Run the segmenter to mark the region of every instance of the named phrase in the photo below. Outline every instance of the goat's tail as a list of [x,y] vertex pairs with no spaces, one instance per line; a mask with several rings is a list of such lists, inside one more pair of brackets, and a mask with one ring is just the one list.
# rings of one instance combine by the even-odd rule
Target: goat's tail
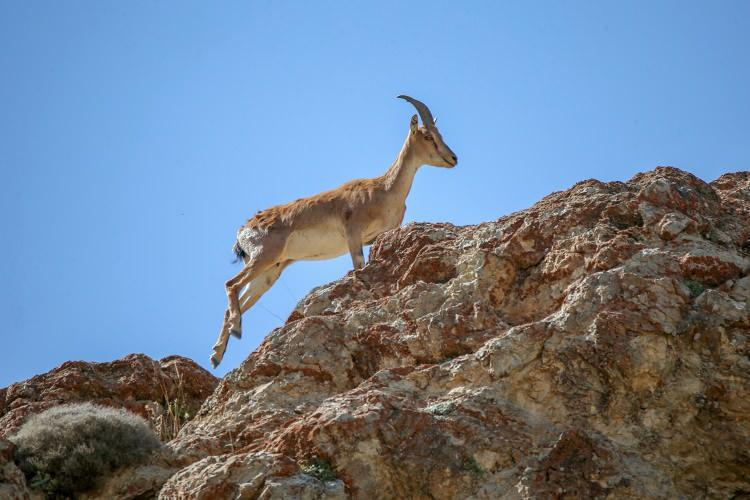
[[239,243],[239,241],[236,241],[232,249],[236,257],[232,263],[236,263],[242,261],[244,262],[244,258],[247,254],[246,253],[241,247]]

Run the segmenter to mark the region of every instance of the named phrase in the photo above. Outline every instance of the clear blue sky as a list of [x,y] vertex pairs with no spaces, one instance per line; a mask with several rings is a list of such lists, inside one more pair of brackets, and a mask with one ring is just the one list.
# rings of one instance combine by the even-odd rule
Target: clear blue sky
[[[402,144],[413,109],[395,96],[405,92],[429,104],[444,136],[460,160],[456,170],[422,168],[407,203],[406,221],[446,221],[463,224],[495,219],[586,178],[621,181],[658,165],[675,165],[710,181],[727,171],[750,170],[750,2],[370,2],[209,2],[17,1],[0,4],[0,230],[0,332],[0,387],[48,370],[69,359],[105,361],[140,351],[156,358],[172,354],[186,355],[206,366],[226,305],[223,282],[237,271],[230,251],[238,227],[257,210],[332,188],[352,178],[377,176],[389,166]],[[333,261],[295,263],[244,320],[245,338],[231,343],[218,375],[239,364],[312,287],[340,277],[352,266],[348,256]]]

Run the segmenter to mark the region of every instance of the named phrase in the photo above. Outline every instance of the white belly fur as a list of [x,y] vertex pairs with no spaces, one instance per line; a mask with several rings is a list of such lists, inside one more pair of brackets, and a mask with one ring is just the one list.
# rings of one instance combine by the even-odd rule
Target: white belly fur
[[284,252],[284,257],[288,259],[299,260],[320,260],[333,258],[348,253],[348,247],[346,239],[343,233],[343,228],[331,227],[321,231],[320,227],[313,229],[299,230],[294,232],[288,236]]

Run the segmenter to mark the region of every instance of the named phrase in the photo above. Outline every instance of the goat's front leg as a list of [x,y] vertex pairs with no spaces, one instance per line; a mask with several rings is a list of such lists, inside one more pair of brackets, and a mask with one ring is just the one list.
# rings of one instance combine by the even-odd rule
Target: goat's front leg
[[360,228],[356,226],[347,227],[347,242],[353,265],[355,270],[361,269],[365,266],[365,261],[363,252],[362,235]]

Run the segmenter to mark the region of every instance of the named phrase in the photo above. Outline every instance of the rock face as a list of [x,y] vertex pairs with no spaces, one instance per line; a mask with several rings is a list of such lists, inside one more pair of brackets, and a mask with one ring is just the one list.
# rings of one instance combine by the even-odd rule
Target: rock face
[[8,500],[24,500],[30,498],[30,495],[23,472],[14,463],[13,458],[15,447],[12,442],[0,439],[0,498]]
[[[675,168],[659,168],[624,182],[582,181],[566,191],[549,195],[531,208],[482,225],[458,227],[447,224],[412,224],[381,236],[373,246],[367,268],[312,291],[245,362],[225,378],[197,415],[168,446],[192,464],[166,482],[161,497],[226,498],[272,497],[280,484],[295,485],[299,497],[416,498],[660,498],[693,497],[729,498],[750,493],[750,173],[727,174],[710,184]],[[302,472],[313,462],[328,464],[337,480],[325,482]]]
[[169,411],[177,409],[181,419],[187,415],[193,415],[218,384],[217,379],[190,359],[178,356],[172,356],[156,361],[144,355],[134,354],[112,362],[100,363],[75,361],[66,363],[51,371],[0,390],[0,438],[9,436],[19,429],[28,416],[39,413],[53,406],[84,401],[109,406],[127,409],[150,420],[157,431],[170,437],[166,424]]
[[[567,191],[551,194],[529,209],[477,226],[456,227],[448,224],[412,224],[382,235],[373,245],[367,267],[314,290],[296,307],[283,327],[272,332],[241,366],[226,376],[194,417],[167,446],[174,459],[167,465],[159,498],[743,498],[750,494],[750,172],[727,174],[709,184],[681,170],[663,167],[623,182],[582,181]],[[108,497],[129,498],[127,481],[104,487]],[[9,397],[21,391],[10,387],[0,414],[7,429]]]

